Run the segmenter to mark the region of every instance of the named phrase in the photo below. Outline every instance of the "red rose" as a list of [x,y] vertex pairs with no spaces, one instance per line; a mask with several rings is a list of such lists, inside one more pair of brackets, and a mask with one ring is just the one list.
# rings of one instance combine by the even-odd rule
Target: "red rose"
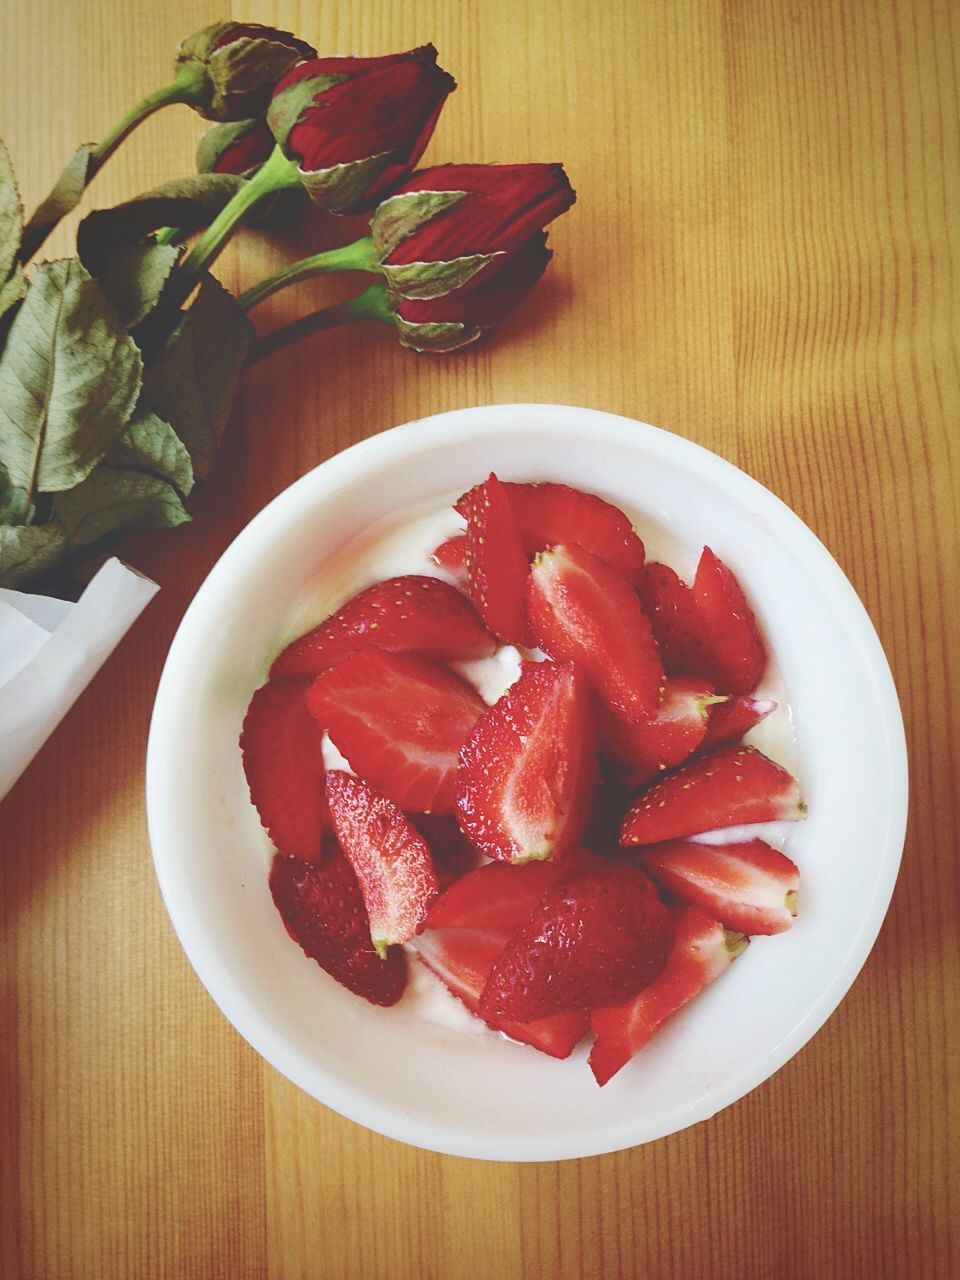
[[271,132],[262,118],[214,125],[202,135],[197,146],[196,165],[198,173],[221,173],[247,177],[258,169],[269,157],[275,145]]
[[298,163],[306,189],[315,203],[340,214],[368,209],[415,165],[427,144],[447,95],[456,87],[454,80],[436,64],[437,50],[428,45],[405,53],[377,58],[313,58],[296,66],[277,84],[267,119],[285,154]]

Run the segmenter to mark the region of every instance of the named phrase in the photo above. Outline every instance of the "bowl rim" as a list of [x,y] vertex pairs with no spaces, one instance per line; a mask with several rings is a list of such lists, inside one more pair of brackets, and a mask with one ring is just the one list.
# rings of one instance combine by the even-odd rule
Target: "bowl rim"
[[[691,440],[638,420],[594,409],[566,405],[511,403],[465,407],[430,415],[381,432],[332,455],[281,491],[246,524],[217,560],[191,600],[170,647],[156,692],[146,756],[146,804],[151,853],[165,906],[184,951],[205,989],[235,1029],[265,1060],[311,1096],[346,1117],[386,1136],[438,1153],[500,1161],[521,1162],[579,1158],[621,1150],[663,1137],[706,1119],[735,1102],[771,1077],[816,1034],[846,995],[871,952],[888,909],[902,858],[908,807],[908,767],[904,724],[892,674],[875,628],[855,590],[826,547],[791,508],[759,482],[723,458]],[[367,466],[441,444],[450,447],[526,418],[567,436],[610,432],[620,444],[643,433],[649,446],[667,462],[722,476],[733,497],[764,511],[790,530],[791,548],[812,566],[847,612],[876,691],[894,783],[887,791],[889,818],[873,894],[831,980],[788,1033],[758,1061],[752,1060],[715,1091],[663,1116],[659,1124],[600,1131],[592,1141],[555,1134],[532,1150],[528,1140],[486,1136],[443,1124],[408,1119],[402,1111],[340,1081],[292,1045],[281,1042],[204,936],[202,913],[195,910],[176,872],[176,856],[168,857],[164,815],[169,760],[177,742],[175,730],[181,671],[190,664],[194,634],[201,634],[263,530],[280,518],[292,519],[323,490],[331,491],[361,478]]]

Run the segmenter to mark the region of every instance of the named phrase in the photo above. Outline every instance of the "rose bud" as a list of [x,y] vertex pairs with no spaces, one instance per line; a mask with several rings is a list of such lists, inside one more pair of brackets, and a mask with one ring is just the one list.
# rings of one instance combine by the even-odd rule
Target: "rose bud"
[[431,44],[404,53],[375,58],[313,58],[290,69],[276,86],[267,120],[285,155],[297,163],[304,186],[314,203],[337,213],[351,213],[371,209],[378,199],[414,167],[429,140],[446,97],[456,88],[454,79],[437,65],[437,51]]
[[561,164],[525,164],[517,165],[444,165],[415,172],[379,205],[370,223],[376,258],[393,292],[407,299],[439,297],[459,289],[481,272],[490,271],[501,254],[510,254],[573,204],[576,197]]
[[463,285],[437,298],[409,298],[388,294],[402,346],[423,353],[445,353],[461,348],[479,339],[500,323],[533,288],[543,273],[552,255],[546,244],[546,233],[539,232],[519,247],[495,258],[489,267]]
[[275,85],[286,72],[302,59],[315,55],[314,48],[289,33],[266,26],[225,21],[207,27],[182,41],[178,48],[175,60],[175,72],[178,77],[192,77],[195,88],[191,103],[201,115],[211,120],[232,121],[265,115]]
[[269,158],[275,144],[270,130],[262,119],[252,119],[213,125],[198,140],[196,156],[197,173],[225,173],[247,178]]

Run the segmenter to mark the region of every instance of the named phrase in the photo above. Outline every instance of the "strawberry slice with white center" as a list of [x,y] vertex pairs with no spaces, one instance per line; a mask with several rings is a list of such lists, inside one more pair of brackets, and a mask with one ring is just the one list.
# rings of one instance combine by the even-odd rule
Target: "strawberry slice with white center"
[[326,786],[328,803],[333,824],[342,849],[356,875],[369,918],[370,934],[375,949],[381,957],[386,957],[388,946],[407,942],[424,923],[429,905],[437,893],[437,879],[427,843],[398,807],[375,791],[363,780],[339,770],[328,773]]
[[375,649],[360,650],[316,679],[307,694],[310,710],[354,771],[399,807],[410,812],[452,812],[458,753],[486,706],[475,691],[453,673],[419,656],[392,654]]
[[753,747],[726,746],[689,762],[649,788],[636,799],[624,818],[620,840],[622,845],[653,844],[732,826],[802,818],[806,811],[796,778]]
[[712,668],[711,649],[705,623],[692,591],[669,566],[656,562],[645,564],[639,587],[639,594],[651,623],[665,671],[677,675],[691,675],[709,678]]
[[[480,929],[459,928],[427,931],[413,941],[417,954],[425,965],[470,1011],[479,1016],[480,997],[492,966],[509,941],[511,931],[507,929]],[[577,1011],[526,1023],[497,1019],[488,1020],[487,1026],[555,1058],[566,1059],[583,1036],[589,1024],[587,1012]]]
[[251,796],[263,825],[280,852],[305,860],[319,858],[329,821],[324,793],[324,769],[321,731],[307,706],[307,688],[303,682],[272,680],[255,692],[245,715],[240,741],[244,768]]
[[711,652],[711,675],[720,693],[748,694],[758,685],[767,664],[767,655],[753,614],[734,573],[706,546],[701,555],[693,587],[693,594],[708,633]]
[[528,615],[536,643],[554,659],[582,663],[602,700],[616,713],[629,721],[652,717],[659,705],[663,682],[663,672],[650,624],[632,587],[621,572],[576,544],[563,544],[539,555],[530,572],[527,594]]
[[457,534],[446,540],[434,549],[430,558],[440,567],[457,579],[458,583],[466,584],[467,580],[466,559],[466,534]]
[[589,1064],[599,1085],[604,1085],[650,1040],[663,1023],[718,977],[747,946],[749,939],[738,933],[731,933],[696,906],[687,906],[675,916],[675,939],[665,966],[655,981],[630,1000],[617,1005],[594,1009],[591,1016],[591,1025],[596,1038],[589,1057]]
[[700,906],[729,929],[752,935],[768,935],[783,932],[791,926],[796,915],[800,878],[798,868],[788,857],[759,838],[747,842],[718,845],[681,840],[632,854],[637,863],[663,885],[688,902]]
[[617,568],[635,586],[641,577],[644,561],[644,546],[628,518],[620,509],[596,495],[559,483],[544,482],[533,484],[507,483],[505,487],[518,520],[528,557],[556,545],[575,543]]
[[584,824],[596,780],[595,735],[592,696],[586,675],[575,664],[525,663],[519,680],[478,720],[462,750],[456,784],[456,811],[462,830],[486,856],[514,863],[558,857],[577,839]]
[[506,643],[528,647],[531,642],[525,608],[525,588],[529,568],[518,523],[504,486],[494,473],[460,499],[467,522],[465,561],[471,599],[488,627]]
[[666,678],[663,698],[654,716],[646,720],[630,722],[611,715],[604,724],[603,751],[618,764],[620,774],[628,784],[637,787],[644,785],[661,772],[679,765],[703,745],[709,724],[708,704],[712,697],[712,687],[707,681],[694,677]]
[[271,675],[318,675],[365,645],[393,652],[416,652],[439,660],[476,659],[491,655],[497,645],[467,598],[448,583],[428,576],[404,575],[376,583],[351,599],[323,623],[291,643],[274,662]]
[[322,862],[307,862],[277,854],[274,858],[269,879],[271,894],[288,932],[308,956],[343,986],[372,1003],[387,1006],[395,1004],[405,990],[407,971],[406,955],[400,947],[391,948],[384,959],[378,956],[371,944],[369,918],[355,873],[333,839],[329,838]]
[[765,699],[761,700],[743,696],[735,696],[716,702],[708,708],[708,725],[701,747],[705,749],[738,742],[753,728],[776,709],[778,704],[772,700]]

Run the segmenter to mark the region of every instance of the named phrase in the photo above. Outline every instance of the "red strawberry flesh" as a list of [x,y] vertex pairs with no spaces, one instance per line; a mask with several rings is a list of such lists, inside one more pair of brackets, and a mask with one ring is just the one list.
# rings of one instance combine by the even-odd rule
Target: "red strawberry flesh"
[[691,761],[641,793],[625,816],[621,832],[621,845],[652,844],[722,828],[778,820],[796,820],[803,817],[806,810],[795,778],[756,749],[744,746],[726,746]]
[[642,786],[661,772],[679,765],[703,744],[708,725],[707,701],[713,693],[709,682],[693,677],[666,678],[663,697],[655,715],[645,720],[630,722],[611,715],[604,725],[603,750],[620,765],[620,771],[625,780],[635,786]]
[[560,545],[540,555],[532,568],[528,585],[528,613],[535,642],[555,660],[581,663],[602,700],[616,713],[631,721],[653,716],[659,704],[663,682],[662,669],[650,625],[634,590],[619,571],[575,544]]
[[404,992],[407,971],[406,956],[401,947],[391,948],[384,959],[380,958],[371,944],[369,920],[357,879],[349,863],[334,842],[330,841],[322,863],[305,862],[278,854],[274,858],[270,874],[270,889],[276,906],[290,935],[310,958],[314,959],[327,973],[351,991],[373,1003],[385,1006],[394,1005]]
[[490,862],[474,869],[438,897],[431,906],[427,920],[427,928],[516,929],[527,922],[532,911],[546,890],[575,871],[601,865],[600,860],[584,850],[573,850],[560,861],[536,861],[517,866],[502,862]]
[[596,778],[594,715],[590,688],[585,674],[573,664],[524,663],[520,677],[478,721],[461,751],[456,786],[456,811],[461,828],[485,855],[514,863],[557,857],[578,838],[585,821]]
[[639,588],[639,594],[651,623],[665,671],[671,674],[709,677],[712,670],[710,643],[705,623],[692,591],[669,566],[651,561],[644,568]]
[[385,957],[388,946],[407,942],[424,923],[429,905],[437,892],[437,880],[428,845],[413,825],[393,803],[377,793],[363,780],[339,770],[328,773],[326,786],[331,818],[342,849],[357,877],[369,918],[371,939],[378,954]]
[[701,907],[728,928],[750,935],[767,935],[783,932],[791,926],[796,915],[800,878],[798,868],[788,857],[759,838],[751,841],[718,845],[688,841],[669,842],[634,854],[635,861],[660,883],[685,901]]
[[270,681],[254,693],[245,717],[240,740],[243,762],[251,797],[263,824],[280,852],[306,860],[321,856],[324,832],[329,825],[325,797],[321,731],[307,706],[307,689],[302,681]]
[[747,945],[748,939],[739,934],[732,934],[697,907],[689,906],[679,912],[676,919],[676,936],[666,964],[656,980],[631,999],[616,1005],[594,1009],[591,1015],[592,1028],[596,1037],[588,1062],[599,1085],[603,1085],[627,1063],[652,1037],[662,1024],[714,980]]
[[526,923],[518,930],[494,964],[480,1002],[483,1017],[513,1018],[524,1021],[623,1000],[649,984],[663,967],[673,940],[673,925],[649,878],[628,863],[622,862],[599,871],[591,871],[567,878],[545,892]]
[[486,481],[472,490],[461,499],[467,521],[465,560],[471,599],[488,627],[506,643],[529,647],[531,641],[525,608],[525,593],[528,565],[519,527],[504,486],[492,473]]
[[480,855],[476,848],[461,831],[453,814],[409,814],[411,820],[429,847],[437,877],[438,887],[442,893],[477,867]]
[[367,648],[352,655],[313,682],[307,697],[311,711],[355,772],[403,809],[412,812],[452,812],[458,752],[486,707],[474,690],[451,672],[417,656],[390,654]]
[[439,660],[474,659],[490,656],[497,644],[466,597],[446,582],[428,576],[406,575],[376,583],[351,599],[327,620],[287,646],[274,663],[271,675],[318,675],[365,645],[393,652],[416,652]]
[[693,586],[693,594],[707,630],[711,652],[711,675],[720,693],[749,694],[761,679],[767,663],[767,656],[754,616],[734,575],[708,547],[704,547]]
[[435,549],[431,556],[436,564],[459,579],[466,581],[466,534],[457,534],[446,540]]
[[575,543],[617,568],[635,585],[640,579],[644,563],[644,547],[629,519],[620,509],[596,495],[559,483],[544,482],[535,484],[507,483],[505,487],[518,520],[528,557],[556,545]]
[[706,734],[701,745],[705,749],[738,742],[753,728],[776,709],[778,704],[771,700],[760,700],[742,696],[734,696],[715,703],[708,708],[708,722]]

